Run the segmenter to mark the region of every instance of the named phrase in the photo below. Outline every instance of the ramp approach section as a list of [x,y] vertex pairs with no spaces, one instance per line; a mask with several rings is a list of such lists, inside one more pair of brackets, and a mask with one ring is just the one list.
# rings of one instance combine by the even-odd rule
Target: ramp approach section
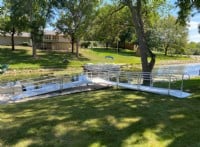
[[[123,88],[141,91],[164,95],[170,95],[179,98],[186,98],[192,94],[183,91],[183,83],[185,78],[189,78],[189,76],[185,75],[166,74],[166,73],[159,74],[149,73],[130,72],[112,71],[102,72],[98,71],[96,72],[92,72],[87,72],[71,76],[49,77],[37,79],[31,79],[20,81],[7,83],[4,86],[0,85],[0,102],[8,100],[12,101],[16,101],[25,98],[33,97],[41,95],[48,94],[61,91],[61,94],[64,90],[68,90],[68,94],[72,90],[76,89],[77,92],[85,91],[81,88],[83,87],[88,89],[87,87],[92,85],[94,86],[98,86],[100,85],[106,87],[111,86],[115,86]],[[148,87],[143,85],[143,80],[147,80],[151,83]]]
[[[102,83],[110,85],[129,89],[147,92],[164,95],[168,95],[173,96],[179,98],[185,98],[191,95],[192,94],[183,91],[183,87],[184,79],[189,78],[190,78],[189,75],[183,74],[182,75],[167,73],[158,74],[152,73],[131,72],[118,72],[114,71],[116,72],[90,72],[86,73],[89,80],[93,83]],[[150,84],[149,86],[144,86],[143,84],[143,80],[149,80]]]

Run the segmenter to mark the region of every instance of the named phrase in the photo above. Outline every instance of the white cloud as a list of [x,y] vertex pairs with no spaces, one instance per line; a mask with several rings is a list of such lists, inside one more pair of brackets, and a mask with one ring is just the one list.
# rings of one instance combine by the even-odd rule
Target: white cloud
[[190,22],[188,22],[189,36],[189,41],[192,42],[190,41],[196,42],[200,42],[200,34],[198,28],[198,27],[200,23],[200,15],[199,14],[195,15],[195,16],[191,18]]
[[189,31],[190,30],[197,30],[198,32],[198,28],[199,22],[195,21],[190,21],[188,24]]

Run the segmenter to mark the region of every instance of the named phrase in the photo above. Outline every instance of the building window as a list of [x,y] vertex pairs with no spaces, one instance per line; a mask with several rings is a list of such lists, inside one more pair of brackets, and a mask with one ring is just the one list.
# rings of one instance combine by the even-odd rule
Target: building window
[[44,36],[45,40],[51,40],[51,35],[46,35]]
[[58,40],[58,36],[52,36],[53,38],[53,40]]

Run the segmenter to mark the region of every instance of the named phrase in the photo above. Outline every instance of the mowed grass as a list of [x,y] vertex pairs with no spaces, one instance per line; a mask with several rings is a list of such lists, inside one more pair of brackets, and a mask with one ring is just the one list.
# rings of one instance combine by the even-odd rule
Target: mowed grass
[[[75,54],[73,54],[69,52],[64,51],[60,52],[44,50],[37,50],[37,58],[33,58],[32,55],[32,51],[31,47],[27,47],[17,46],[15,51],[11,51],[10,47],[8,46],[0,46],[0,60],[1,64],[8,64],[10,65],[10,69],[14,69],[18,70],[23,69],[29,69],[50,68],[62,68],[64,69],[71,66],[75,66],[79,67],[87,63],[107,63],[105,62],[112,63],[127,63],[125,64],[135,63],[140,64],[140,58],[135,56],[133,51],[123,50],[118,54],[117,54],[115,49],[80,49],[80,57],[76,58]],[[104,57],[108,55],[111,56],[115,59],[113,60],[107,59]],[[63,62],[65,58],[66,62]]]
[[[65,69],[69,67],[73,66],[78,68],[87,63],[113,63],[130,64],[141,67],[141,64],[140,57],[136,56],[135,52],[131,50],[126,50],[122,49],[121,48],[119,53],[117,53],[116,49],[110,48],[106,49],[102,48],[88,49],[80,49],[80,57],[76,59],[75,55],[70,52],[63,51],[63,52],[43,50],[37,50],[37,58],[33,58],[32,55],[32,48],[30,47],[16,46],[16,50],[15,51],[11,51],[11,47],[9,46],[0,46],[0,64],[9,64],[11,69],[19,70],[24,69],[31,69],[52,68],[60,68]],[[157,63],[164,60],[187,60],[190,58],[179,56],[181,57],[173,56],[166,56],[166,57],[161,54],[157,54]],[[112,56],[114,60],[105,58],[105,56]],[[63,62],[64,60],[65,58],[65,62]]]
[[[62,51],[37,50],[37,58],[32,57],[32,47],[16,46],[16,51],[12,51],[10,46],[0,46],[0,64],[9,64],[9,68],[8,72],[0,76],[0,82],[12,81],[19,80],[25,78],[32,78],[54,73],[55,75],[62,74],[67,74],[80,73],[82,70],[82,66],[87,63],[107,63],[126,64],[132,66],[128,66],[129,70],[134,71],[141,71],[141,64],[140,57],[136,56],[135,52],[131,50],[126,50],[120,49],[120,51],[118,54],[116,49],[112,48],[105,49],[105,48],[84,49],[80,49],[80,57],[78,58],[70,52]],[[190,58],[179,56],[164,56],[158,52],[157,54],[156,66],[167,62],[172,60],[178,62],[184,60],[184,61],[191,60]],[[114,60],[105,58],[105,56],[112,56]]]
[[47,146],[86,147],[128,147],[132,146],[147,147],[175,147],[196,147],[200,146],[200,89],[200,78],[192,79],[185,82],[185,90],[192,93],[192,96],[186,99],[179,99],[168,96],[164,96],[153,94],[140,92],[129,90],[111,89],[73,94],[46,99],[36,100],[21,103],[0,105],[0,146],[14,146],[18,147]]

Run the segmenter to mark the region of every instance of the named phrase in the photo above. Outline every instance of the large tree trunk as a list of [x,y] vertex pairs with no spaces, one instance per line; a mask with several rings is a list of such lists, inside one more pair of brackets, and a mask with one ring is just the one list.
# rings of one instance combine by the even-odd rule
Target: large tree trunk
[[78,59],[79,55],[79,41],[77,39],[76,44],[76,56]]
[[106,42],[106,49],[108,49],[109,44],[110,43]]
[[32,43],[32,55],[35,59],[37,55],[36,46],[35,36],[33,35],[31,35]]
[[13,26],[11,36],[12,49],[13,52],[15,49],[14,34],[15,36],[15,28]]
[[[131,1],[129,1],[128,6],[131,12],[134,25],[136,32],[136,34],[138,38],[139,46],[141,58],[142,67],[143,77],[143,84],[146,85],[150,85],[151,81],[151,73],[155,63],[155,54],[153,54],[151,50],[148,48],[145,36],[144,29],[144,25],[142,20],[141,7],[141,0],[137,0],[137,5],[135,6],[134,7]],[[150,62],[148,62],[148,56],[152,57],[151,58]]]
[[33,42],[32,49],[32,55],[35,59],[37,55],[37,54],[35,42]]
[[165,56],[167,56],[169,45],[167,44],[165,48],[165,54],[164,52]]
[[73,35],[71,37],[71,48],[72,48],[71,52],[74,53],[74,47],[75,39]]

